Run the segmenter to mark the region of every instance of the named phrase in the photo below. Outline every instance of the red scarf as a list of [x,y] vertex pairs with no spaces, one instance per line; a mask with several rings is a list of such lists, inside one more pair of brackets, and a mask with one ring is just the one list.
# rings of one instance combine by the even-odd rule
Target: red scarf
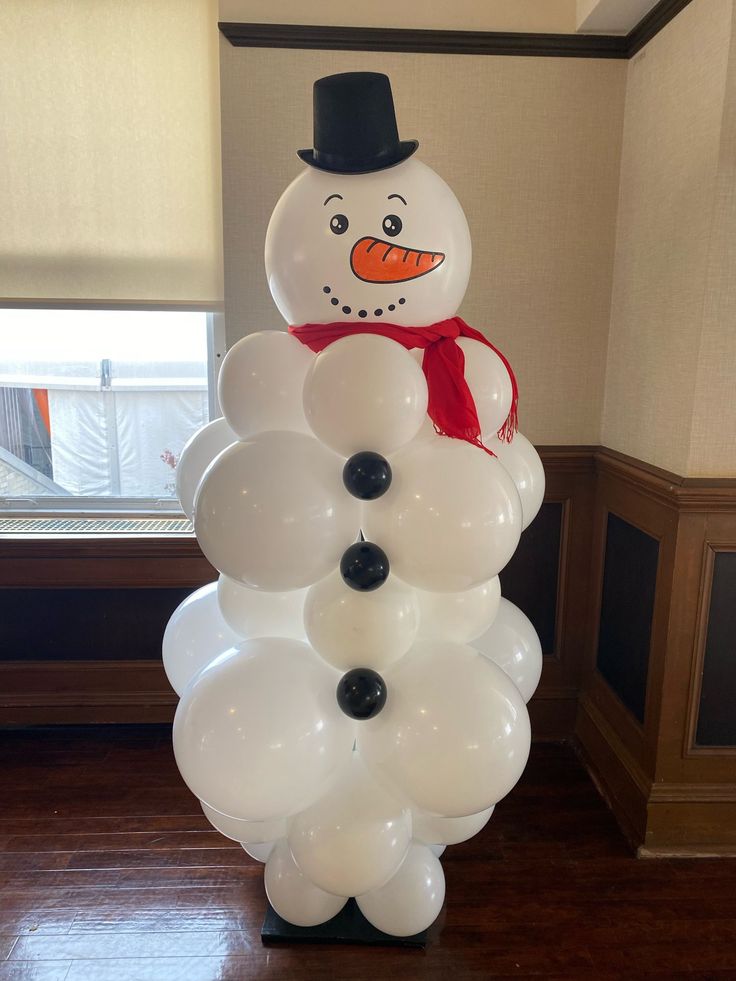
[[465,357],[461,347],[454,342],[459,337],[470,337],[490,348],[501,358],[508,372],[512,388],[512,404],[507,418],[498,433],[500,439],[510,443],[517,429],[518,387],[513,370],[505,357],[483,334],[467,325],[461,318],[455,317],[424,327],[411,327],[375,322],[308,324],[288,327],[289,332],[314,352],[319,353],[333,342],[351,334],[364,333],[380,335],[395,341],[408,349],[419,348],[424,349],[422,368],[428,384],[428,413],[438,434],[464,440],[494,454],[482,443],[480,426],[474,400],[464,376]]

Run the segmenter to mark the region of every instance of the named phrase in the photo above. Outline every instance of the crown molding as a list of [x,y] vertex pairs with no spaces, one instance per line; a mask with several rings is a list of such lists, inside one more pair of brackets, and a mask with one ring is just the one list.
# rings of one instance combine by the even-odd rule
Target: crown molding
[[653,38],[691,2],[691,0],[661,0],[652,9],[629,33],[626,37],[627,47],[627,57],[631,58]]
[[602,35],[493,32],[308,25],[221,22],[218,26],[221,32],[233,46],[275,48],[446,54],[596,58],[625,60],[633,56],[685,7],[692,0],[661,0],[626,36]]
[[626,37],[608,36],[406,29],[278,24],[219,23],[219,29],[232,45],[238,47],[261,47],[418,53],[603,58],[627,58]]

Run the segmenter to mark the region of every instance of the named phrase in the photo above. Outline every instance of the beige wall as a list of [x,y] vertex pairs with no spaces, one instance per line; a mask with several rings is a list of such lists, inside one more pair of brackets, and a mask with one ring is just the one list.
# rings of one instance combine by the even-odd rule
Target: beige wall
[[608,326],[626,62],[609,60],[386,54],[235,48],[222,39],[221,58],[226,321],[229,345],[246,332],[282,324],[267,289],[263,267],[263,243],[270,212],[284,188],[302,168],[294,150],[311,144],[311,87],[315,78],[340,70],[382,70],[391,75],[401,135],[420,139],[420,157],[446,179],[466,209],[474,244],[474,265],[469,291],[461,312],[468,322],[482,329],[510,357],[519,377],[521,393],[520,419],[523,431],[537,443],[596,443],[599,439]]
[[713,199],[713,216],[705,278],[702,332],[694,397],[693,417],[687,473],[694,475],[736,475],[736,4],[732,13],[731,42],[726,78],[718,166]]
[[431,0],[419,2],[388,0],[374,0],[369,4],[336,0],[246,0],[219,0],[220,21],[267,23],[467,30],[545,32],[554,33],[574,33],[576,29],[576,0]]
[[730,70],[731,86],[726,86],[733,0],[694,0],[628,64],[628,71],[610,329],[601,438],[603,444],[684,475],[736,475],[734,387],[734,197],[734,65]]

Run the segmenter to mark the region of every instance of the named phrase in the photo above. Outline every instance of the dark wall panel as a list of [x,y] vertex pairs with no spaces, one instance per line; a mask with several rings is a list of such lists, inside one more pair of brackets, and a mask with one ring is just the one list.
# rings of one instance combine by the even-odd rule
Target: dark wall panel
[[635,717],[643,724],[659,549],[657,540],[610,512],[607,524],[601,609],[596,667],[612,689]]
[[718,552],[715,556],[703,669],[702,683],[696,739],[696,744],[702,746],[736,746],[736,552]]
[[161,657],[161,641],[166,623],[174,610],[193,590],[186,588],[157,588],[105,589],[0,589],[0,660],[156,659]]
[[556,616],[563,506],[560,502],[544,503],[536,518],[523,533],[515,554],[500,575],[502,594],[521,609],[531,620],[540,638],[544,655],[555,655]]

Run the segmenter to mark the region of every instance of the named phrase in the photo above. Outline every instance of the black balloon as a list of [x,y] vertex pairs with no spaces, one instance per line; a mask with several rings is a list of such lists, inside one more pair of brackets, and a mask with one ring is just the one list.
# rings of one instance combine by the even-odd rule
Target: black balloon
[[351,456],[345,464],[343,471],[343,481],[346,488],[353,496],[362,500],[373,500],[383,495],[389,488],[392,478],[392,473],[390,465],[384,457],[374,451],[362,451]]
[[351,718],[359,720],[364,720],[372,718],[382,710],[386,702],[387,696],[387,689],[384,681],[378,673],[368,668],[357,668],[349,671],[339,681],[336,693],[338,703],[342,711]]
[[357,591],[371,591],[380,587],[387,578],[389,573],[389,562],[385,553],[380,547],[373,543],[365,541],[359,541],[350,546],[342,556],[340,564],[340,572],[346,584]]

